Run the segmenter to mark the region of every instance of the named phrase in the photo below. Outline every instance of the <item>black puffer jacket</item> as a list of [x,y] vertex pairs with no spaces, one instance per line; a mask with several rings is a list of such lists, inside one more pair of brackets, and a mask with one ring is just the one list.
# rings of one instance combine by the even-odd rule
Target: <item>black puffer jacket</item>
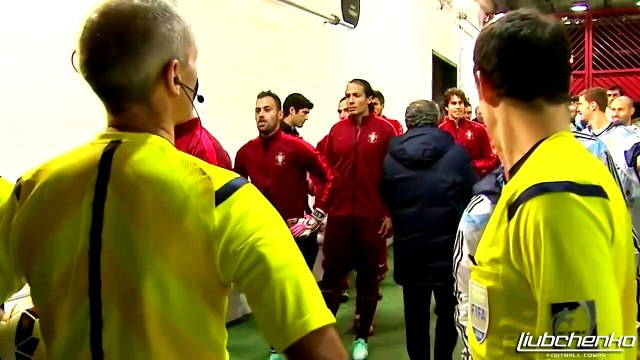
[[390,212],[394,229],[394,279],[398,284],[418,286],[422,285],[435,286],[453,282],[452,269],[453,249],[457,228],[462,214],[472,195],[472,189],[477,180],[469,155],[463,147],[454,143],[453,139],[448,133],[433,127],[422,127],[411,129],[403,135],[392,139],[389,152],[385,159],[382,186],[383,197]]

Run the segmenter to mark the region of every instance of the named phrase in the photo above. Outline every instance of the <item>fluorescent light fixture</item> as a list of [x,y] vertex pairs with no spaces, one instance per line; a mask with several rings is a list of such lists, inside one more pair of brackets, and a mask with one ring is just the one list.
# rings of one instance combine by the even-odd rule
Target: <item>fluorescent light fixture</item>
[[575,3],[577,4],[572,5],[571,7],[571,11],[576,12],[583,12],[588,10],[588,6],[585,4]]

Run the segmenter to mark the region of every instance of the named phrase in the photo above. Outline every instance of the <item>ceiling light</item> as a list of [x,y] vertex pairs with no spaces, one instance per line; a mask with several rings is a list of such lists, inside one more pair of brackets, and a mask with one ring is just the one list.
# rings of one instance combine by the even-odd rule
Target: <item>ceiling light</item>
[[583,12],[588,10],[588,8],[586,4],[575,4],[571,6],[571,11],[576,12]]
[[640,0],[636,2],[636,6],[640,6]]

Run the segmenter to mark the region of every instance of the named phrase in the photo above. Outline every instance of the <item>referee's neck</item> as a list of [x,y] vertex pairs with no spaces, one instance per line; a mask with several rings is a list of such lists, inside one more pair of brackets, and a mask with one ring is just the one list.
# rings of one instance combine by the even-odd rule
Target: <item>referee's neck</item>
[[146,133],[162,137],[175,144],[175,138],[174,125],[168,117],[156,115],[147,110],[133,108],[116,114],[107,114],[108,131],[114,132]]
[[548,106],[538,109],[525,108],[504,104],[497,108],[496,115],[497,135],[501,144],[501,159],[504,165],[506,173],[538,143],[556,133],[566,130],[567,107],[563,104],[559,105]]

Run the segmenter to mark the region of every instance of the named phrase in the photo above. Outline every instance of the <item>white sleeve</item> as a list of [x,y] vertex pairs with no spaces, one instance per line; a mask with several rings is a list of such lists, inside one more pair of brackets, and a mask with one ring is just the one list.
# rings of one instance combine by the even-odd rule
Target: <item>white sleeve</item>
[[495,205],[491,203],[490,199],[483,195],[476,195],[471,200],[469,204],[463,213],[456,236],[454,247],[454,259],[453,269],[455,281],[454,288],[454,292],[458,302],[454,316],[457,330],[463,342],[462,359],[471,359],[468,341],[467,332],[469,297],[468,287],[470,276],[470,257],[474,256],[477,247]]

